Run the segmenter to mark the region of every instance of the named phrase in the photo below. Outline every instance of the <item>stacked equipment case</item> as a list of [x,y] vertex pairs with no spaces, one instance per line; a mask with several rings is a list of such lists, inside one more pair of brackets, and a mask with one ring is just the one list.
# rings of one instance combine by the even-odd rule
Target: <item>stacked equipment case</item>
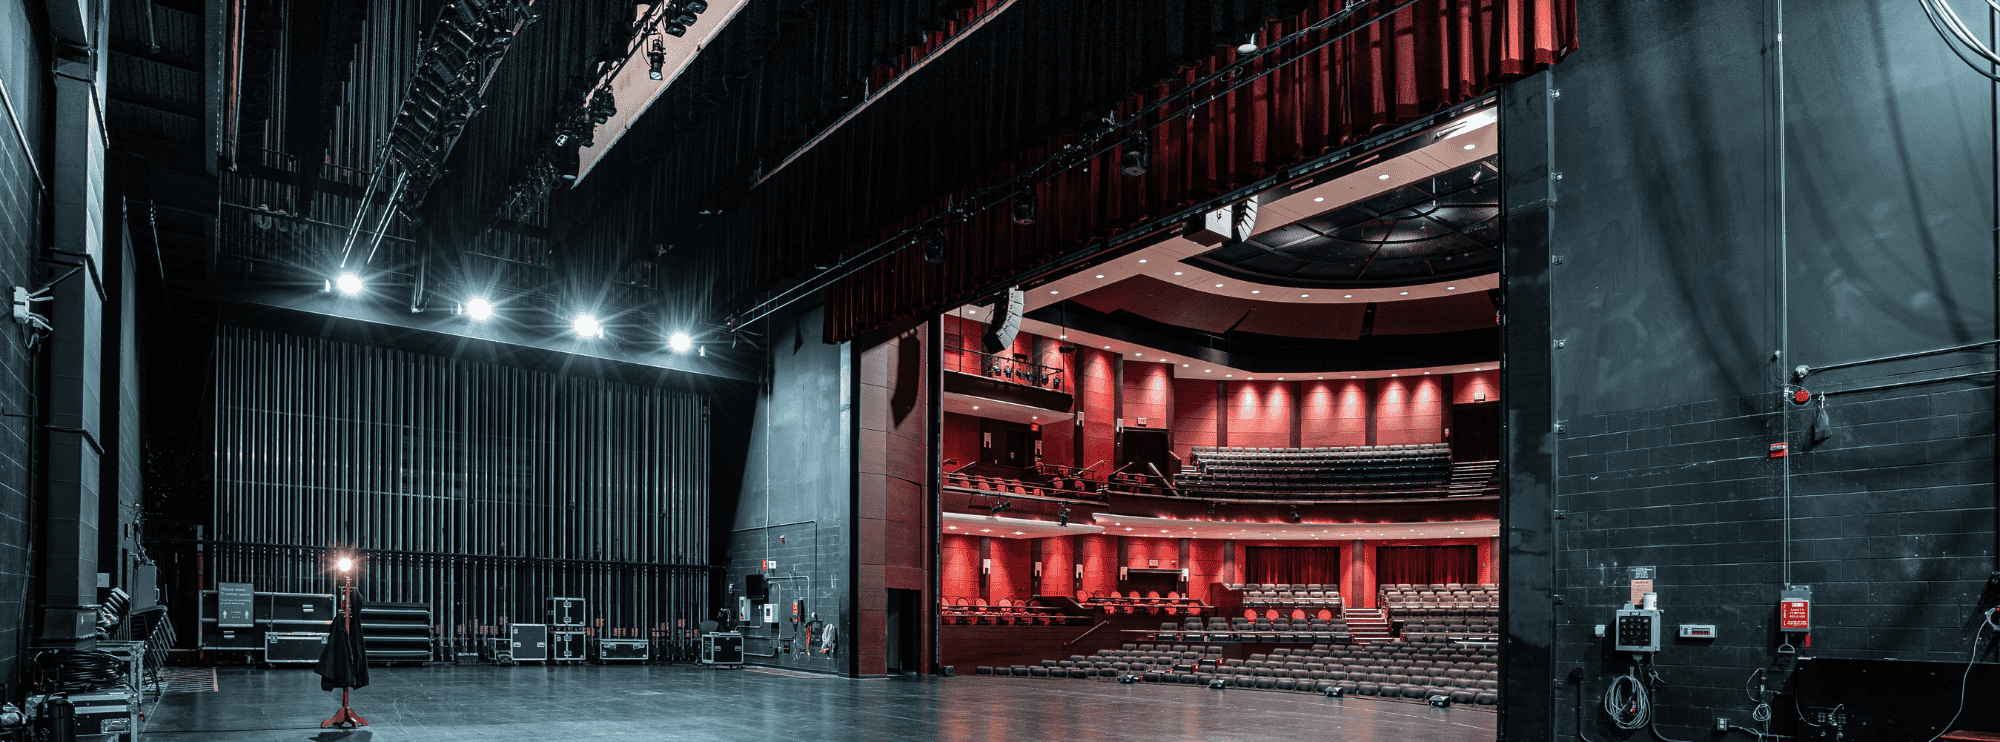
[[548,661],[553,664],[580,664],[585,660],[587,650],[585,635],[587,620],[586,600],[582,598],[570,597],[552,597],[545,600],[547,622],[551,631]]

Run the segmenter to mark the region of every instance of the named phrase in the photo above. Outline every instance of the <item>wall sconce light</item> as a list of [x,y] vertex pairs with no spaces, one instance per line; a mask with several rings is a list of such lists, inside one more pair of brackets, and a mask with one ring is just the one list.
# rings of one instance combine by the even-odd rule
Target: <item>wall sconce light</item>
[[984,575],[990,574],[991,562],[991,558],[982,558],[981,574]]

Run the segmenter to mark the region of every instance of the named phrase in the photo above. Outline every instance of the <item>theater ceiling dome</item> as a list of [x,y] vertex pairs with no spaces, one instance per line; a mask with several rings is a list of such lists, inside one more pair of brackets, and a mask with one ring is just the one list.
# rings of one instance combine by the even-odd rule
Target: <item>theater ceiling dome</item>
[[1409,182],[1287,225],[1184,259],[1188,263],[1224,276],[1276,286],[1320,288],[1362,288],[1427,283],[1494,272],[1498,267],[1498,158],[1488,158],[1443,173]]

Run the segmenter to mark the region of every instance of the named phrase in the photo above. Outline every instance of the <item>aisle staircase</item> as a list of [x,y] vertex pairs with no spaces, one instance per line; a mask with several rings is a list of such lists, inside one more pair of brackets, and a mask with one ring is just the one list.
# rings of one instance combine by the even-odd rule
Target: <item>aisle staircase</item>
[[1497,461],[1467,461],[1453,463],[1447,485],[1447,496],[1465,496],[1498,494]]
[[1389,623],[1384,611],[1379,608],[1346,608],[1343,612],[1352,642],[1356,643],[1371,642],[1385,642],[1390,640],[1391,634]]

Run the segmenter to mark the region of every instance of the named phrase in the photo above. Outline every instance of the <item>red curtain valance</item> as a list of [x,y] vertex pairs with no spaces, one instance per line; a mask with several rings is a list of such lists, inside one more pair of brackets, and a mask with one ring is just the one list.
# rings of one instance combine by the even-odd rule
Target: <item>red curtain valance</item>
[[[1015,225],[1004,203],[951,226],[943,236],[948,260],[940,265],[923,262],[921,249],[905,249],[835,284],[828,292],[825,337],[830,342],[845,341],[896,322],[931,314],[981,287],[1039,265],[1098,238],[1107,237],[1416,118],[1471,99],[1563,59],[1576,47],[1576,0],[1422,0],[1190,112],[1189,108],[1228,87],[1229,81],[1216,82],[1148,114],[1137,126],[1150,128],[1151,166],[1144,177],[1126,177],[1119,172],[1117,151],[1043,179],[1035,189],[1039,220],[1032,226]],[[1366,7],[1342,22],[1310,33],[1254,63],[1253,74],[1375,19],[1403,0],[1369,0]],[[1123,120],[1237,60],[1236,51],[1227,48],[1170,81],[1128,97],[1116,113]],[[1317,0],[1300,16],[1267,24],[1262,39],[1277,40],[1336,13],[1343,0]],[[1037,163],[1077,138],[1073,133],[1016,157],[1015,164],[953,194],[954,202],[1011,176],[1022,163]],[[942,199],[878,236],[884,240],[946,208]]]

